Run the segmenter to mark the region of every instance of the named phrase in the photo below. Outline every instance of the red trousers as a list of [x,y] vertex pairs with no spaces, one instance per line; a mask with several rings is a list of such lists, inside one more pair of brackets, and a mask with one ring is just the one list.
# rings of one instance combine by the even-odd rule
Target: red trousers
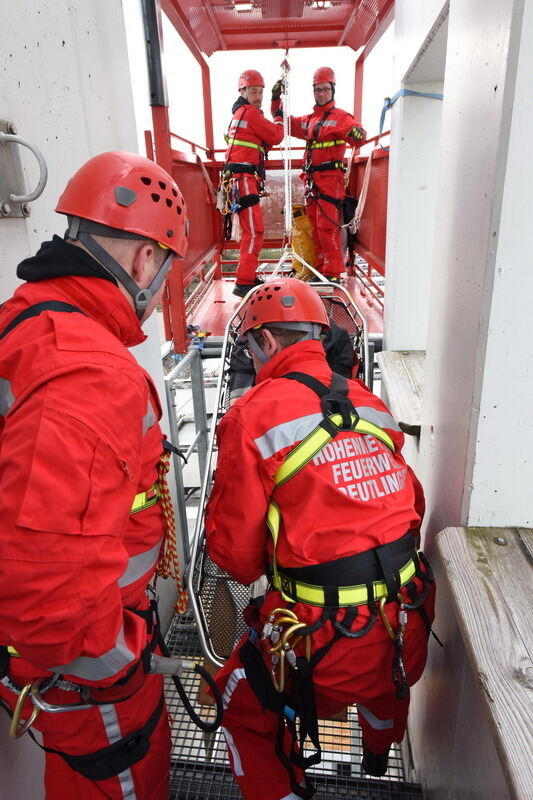
[[[47,753],[45,757],[45,800],[141,800],[169,800],[169,774],[171,739],[167,712],[165,706],[158,723],[150,738],[150,747],[147,754],[138,762],[118,775],[104,780],[92,781],[72,769],[60,756]],[[32,728],[41,732],[43,745],[75,755],[83,755],[108,746],[129,733],[137,730],[143,726],[157,706],[162,694],[163,684],[162,676],[146,676],[144,684],[130,699],[121,702],[95,706],[88,710],[51,713],[41,712]],[[49,703],[62,704],[79,702],[79,693],[52,688],[43,697]],[[18,696],[5,686],[0,684],[0,696],[13,708]],[[32,707],[28,700],[21,718],[26,719]]]
[[[400,742],[405,734],[409,705],[409,693],[405,699],[398,699],[392,676],[393,645],[379,618],[372,630],[360,639],[342,638],[335,642],[327,654],[312,671],[318,718],[329,718],[347,706],[356,703],[364,743],[375,754],[384,753],[393,742]],[[239,655],[239,649],[246,635],[216,678],[224,703],[223,730],[226,738],[233,773],[245,800],[297,800],[295,785],[304,784],[304,774],[294,767],[293,775],[277,756],[276,749],[279,718],[274,712],[263,709],[247,680]],[[409,611],[405,636],[404,661],[409,685],[413,685],[421,676],[427,657],[427,629],[418,611]],[[313,636],[313,652],[334,634],[329,622]],[[278,593],[272,592],[266,599],[267,613],[262,615],[263,621],[273,608],[285,605]],[[434,584],[424,605],[431,622],[434,614]],[[389,618],[397,630],[397,605],[386,606]],[[270,670],[270,659],[265,642],[261,642],[264,660]],[[289,742],[285,737],[284,754],[289,755]],[[358,622],[352,628],[357,629],[363,624],[364,614]],[[297,613],[298,605],[292,609]]]
[[[317,256],[316,268],[327,277],[339,277],[345,269],[342,253],[340,224],[342,223],[340,209],[333,203],[317,197],[310,196],[307,200],[307,215],[310,219]],[[340,199],[345,195],[342,173],[314,173],[315,194],[319,191],[333,198]]]
[[[239,211],[239,221],[241,233],[239,262],[235,281],[240,284],[253,284],[256,277],[259,255],[263,245],[264,233],[264,225],[262,213],[259,202]],[[241,199],[251,194],[259,195],[258,180],[252,175],[244,174],[238,176],[238,189]]]

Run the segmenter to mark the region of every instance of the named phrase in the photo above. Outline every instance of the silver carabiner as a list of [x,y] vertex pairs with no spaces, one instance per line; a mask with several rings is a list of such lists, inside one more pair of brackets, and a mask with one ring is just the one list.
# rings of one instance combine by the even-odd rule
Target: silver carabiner
[[31,700],[35,708],[48,713],[55,713],[80,710],[86,710],[94,707],[93,704],[82,703],[62,704],[64,705],[52,704],[45,701],[40,693],[40,689],[43,683],[47,681],[47,679],[43,679],[43,681],[38,682],[34,682],[31,688]]

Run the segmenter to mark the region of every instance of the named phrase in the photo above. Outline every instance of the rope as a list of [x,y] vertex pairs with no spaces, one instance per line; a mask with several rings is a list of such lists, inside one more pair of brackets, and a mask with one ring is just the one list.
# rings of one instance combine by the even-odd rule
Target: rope
[[[384,100],[384,105],[381,112],[380,120],[378,141],[382,134],[386,112],[389,110],[400,97],[413,96],[439,100],[443,100],[443,94],[437,93],[431,93],[419,92],[407,89],[401,89],[391,98],[387,96]],[[388,147],[384,147],[381,145],[382,149],[389,149]]]
[[285,230],[284,234],[286,243],[290,243],[292,236],[292,194],[291,171],[291,163],[292,157],[290,139],[291,134],[290,125],[290,93],[289,78],[290,66],[287,59],[288,49],[280,66],[283,72],[282,77],[284,89],[283,112],[283,127],[284,135],[282,152],[282,156],[284,163],[284,186],[285,194],[284,217]]
[[162,578],[171,577],[175,579],[178,593],[175,609],[177,613],[182,614],[187,610],[188,596],[183,586],[180,573],[179,561],[176,542],[176,529],[175,516],[166,476],[169,470],[171,452],[165,451],[161,456],[158,466],[158,479],[160,502],[165,522],[165,537],[156,571],[156,575]]

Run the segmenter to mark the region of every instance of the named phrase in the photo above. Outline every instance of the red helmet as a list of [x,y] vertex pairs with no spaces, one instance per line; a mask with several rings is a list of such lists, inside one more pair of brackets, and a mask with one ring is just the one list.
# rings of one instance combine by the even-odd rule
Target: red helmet
[[330,325],[324,305],[318,293],[306,283],[294,278],[279,278],[268,282],[256,289],[245,304],[243,321],[240,333],[244,335],[250,330],[265,324],[280,322],[304,322],[317,323],[324,326]]
[[176,183],[162,167],[150,160],[137,154],[122,152],[106,152],[91,158],[73,175],[58,202],[55,211],[69,216],[90,220],[99,224],[138,235],[160,243],[181,257],[185,255],[187,248],[187,212],[183,197]]
[[264,88],[265,84],[262,75],[256,70],[246,70],[239,76],[238,85],[238,89],[240,90],[247,87],[255,86],[259,86]]
[[313,85],[324,82],[328,82],[334,84],[336,83],[335,72],[329,67],[319,67],[315,72],[313,76]]

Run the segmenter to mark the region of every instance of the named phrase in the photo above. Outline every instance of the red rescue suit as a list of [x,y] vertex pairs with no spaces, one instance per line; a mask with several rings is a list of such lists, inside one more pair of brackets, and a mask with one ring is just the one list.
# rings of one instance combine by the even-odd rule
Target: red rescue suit
[[[336,107],[333,100],[322,106],[315,105],[312,114],[299,117],[290,117],[290,125],[291,135],[307,141],[303,177],[309,187],[306,197],[307,214],[311,222],[317,255],[317,269],[328,277],[338,277],[345,270],[341,248],[340,226],[342,222],[342,201],[345,195],[343,160],[347,143],[351,146],[361,146],[362,138],[355,138],[352,132],[355,127],[365,135],[359,124],[348,112]],[[281,101],[272,101],[272,115],[280,114]]]
[[[282,518],[276,556],[278,565],[297,567],[324,563],[390,543],[419,527],[425,504],[420,484],[401,456],[403,435],[382,402],[357,381],[349,381],[349,396],[356,408],[372,416],[396,444],[394,454],[373,436],[346,431],[338,435],[305,467],[275,491]],[[328,386],[332,375],[320,343],[307,341],[290,346],[274,356],[258,373],[255,386],[234,404],[218,424],[219,447],[216,476],[206,515],[207,548],[212,559],[242,584],[249,584],[263,574],[272,558],[273,545],[265,521],[275,475],[287,454],[316,426],[321,417],[319,398],[307,387],[281,376],[293,371],[307,373]],[[379,617],[370,632],[358,639],[339,638],[312,672],[318,717],[330,717],[349,704],[357,703],[365,744],[373,753],[384,753],[392,742],[402,740],[405,730],[410,696],[398,700],[390,668],[394,650],[387,630]],[[296,770],[292,774],[277,756],[278,716],[263,708],[249,685],[237,648],[216,678],[226,707],[223,722],[234,775],[246,800],[279,800],[299,797],[298,784],[304,781],[303,772]],[[410,611],[405,636],[404,660],[409,686],[418,681],[426,661],[428,632],[420,614]],[[299,602],[290,606],[300,621],[310,625],[319,619],[323,608]],[[278,591],[270,590],[260,611],[260,622],[263,626],[273,609],[288,606]],[[332,640],[336,630],[329,620],[312,635],[312,653]],[[368,605],[361,605],[353,631],[367,624],[371,615]],[[393,626],[399,625],[397,603],[386,604],[385,611]],[[432,588],[424,605],[428,620],[433,620],[434,593]],[[272,667],[266,641],[260,644],[267,667]],[[347,608],[337,611],[337,620],[344,620]]]
[[259,255],[262,248],[264,236],[264,227],[263,218],[259,203],[264,177],[264,161],[269,148],[280,143],[283,138],[283,125],[281,120],[274,123],[267,120],[261,110],[240,96],[232,108],[233,115],[227,135],[228,145],[225,157],[225,169],[229,170],[236,176],[239,199],[239,221],[241,229],[240,254],[236,278],[236,283],[253,285],[255,279]]
[[[148,609],[147,584],[153,576],[164,536],[164,518],[158,501],[131,514],[133,499],[152,488],[158,479],[157,466],[162,452],[161,413],[157,392],[150,378],[127,349],[145,339],[133,309],[117,286],[105,279],[65,276],[23,284],[0,310],[0,331],[27,306],[54,299],[77,306],[82,313],[45,312],[20,324],[0,341],[0,491],[3,503],[0,518],[0,644],[11,646],[20,654],[11,658],[6,676],[0,682],[0,699],[13,709],[21,685],[59,673],[60,681],[43,696],[52,705],[81,702],[76,686],[88,686],[100,704],[88,710],[40,714],[33,727],[42,732],[44,745],[72,755],[85,755],[109,746],[143,726],[159,706],[160,713],[154,717],[148,753],[133,766],[107,779],[92,781],[70,768],[60,755],[47,754],[45,773],[46,800],[65,798],[130,798],[163,800],[168,798],[170,735],[166,708],[161,705],[163,678],[144,674],[139,658],[150,637],[146,620],[134,612]],[[72,263],[93,261],[87,254],[55,237],[47,246]],[[32,706],[27,700],[21,719],[27,719]]]

